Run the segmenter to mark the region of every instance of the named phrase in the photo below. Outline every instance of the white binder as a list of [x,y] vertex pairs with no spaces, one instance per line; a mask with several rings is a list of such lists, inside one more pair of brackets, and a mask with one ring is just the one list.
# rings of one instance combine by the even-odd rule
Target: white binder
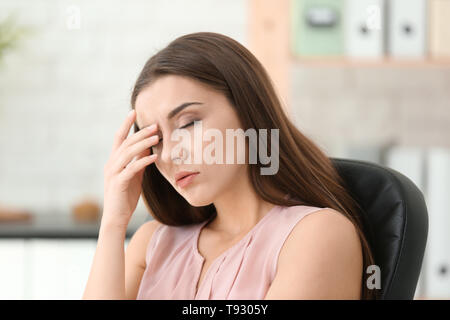
[[345,25],[345,44],[347,56],[358,58],[379,58],[383,56],[385,51],[384,38],[385,28],[384,24],[385,16],[384,10],[385,0],[347,0],[346,4]]
[[409,178],[421,191],[425,193],[425,187],[424,174],[425,166],[424,162],[425,158],[425,151],[423,148],[411,146],[394,146],[389,149],[386,153],[386,166],[387,166],[401,173]]
[[430,0],[429,17],[430,33],[429,31],[430,39],[429,43],[430,45],[430,53],[433,57],[438,58],[446,58],[450,57],[450,0]]
[[[418,147],[400,146],[396,146],[391,148],[390,148],[386,154],[386,161],[385,165],[403,174],[409,178],[424,194],[426,197],[426,151],[422,148]],[[422,269],[419,278],[414,297],[414,299],[424,299],[426,286],[425,285],[425,257],[422,265]]]
[[425,253],[426,273],[425,292],[426,298],[437,299],[450,299],[450,150],[442,148],[430,148],[428,156],[427,203],[429,218],[429,228],[427,246]]
[[427,5],[425,0],[390,0],[388,8],[389,15],[388,18],[389,29],[388,44],[388,53],[394,57],[408,57],[419,58],[424,57],[426,53],[427,14]]

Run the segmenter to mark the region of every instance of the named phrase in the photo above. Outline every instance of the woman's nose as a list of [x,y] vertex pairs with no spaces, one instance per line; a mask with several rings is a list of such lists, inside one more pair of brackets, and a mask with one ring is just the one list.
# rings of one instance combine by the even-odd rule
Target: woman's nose
[[173,141],[168,142],[166,138],[165,141],[166,142],[163,146],[160,157],[161,160],[168,163],[169,162],[175,164],[181,164],[188,158],[189,152],[189,148],[182,142],[184,141]]

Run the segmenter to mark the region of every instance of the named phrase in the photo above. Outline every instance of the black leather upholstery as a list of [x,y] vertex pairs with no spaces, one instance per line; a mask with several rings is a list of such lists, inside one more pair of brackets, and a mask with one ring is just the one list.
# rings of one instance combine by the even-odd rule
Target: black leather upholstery
[[381,299],[413,299],[421,268],[428,234],[428,216],[427,209],[423,194],[410,179],[393,169],[377,164],[365,161],[334,158],[330,158],[347,185],[348,190],[363,209],[362,215],[368,235],[368,239],[374,252],[375,262],[381,269]]

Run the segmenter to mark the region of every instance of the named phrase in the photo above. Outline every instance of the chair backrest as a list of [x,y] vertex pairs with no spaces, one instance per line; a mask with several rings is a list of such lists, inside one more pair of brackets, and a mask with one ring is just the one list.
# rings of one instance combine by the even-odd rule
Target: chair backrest
[[409,178],[395,170],[381,165],[365,161],[334,158],[330,158],[333,164],[347,185],[348,190],[361,207],[363,220],[365,224],[368,240],[372,247],[376,265],[380,266],[381,274],[381,299],[413,299],[420,273],[428,234],[428,216],[427,209],[423,194]]

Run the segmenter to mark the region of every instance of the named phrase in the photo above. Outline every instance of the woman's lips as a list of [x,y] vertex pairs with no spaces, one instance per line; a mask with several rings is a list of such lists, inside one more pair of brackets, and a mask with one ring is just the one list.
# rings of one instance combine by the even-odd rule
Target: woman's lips
[[192,182],[192,180],[200,173],[196,172],[198,173],[193,173],[184,177],[183,178],[176,181],[176,183],[179,187],[183,188],[185,187]]

